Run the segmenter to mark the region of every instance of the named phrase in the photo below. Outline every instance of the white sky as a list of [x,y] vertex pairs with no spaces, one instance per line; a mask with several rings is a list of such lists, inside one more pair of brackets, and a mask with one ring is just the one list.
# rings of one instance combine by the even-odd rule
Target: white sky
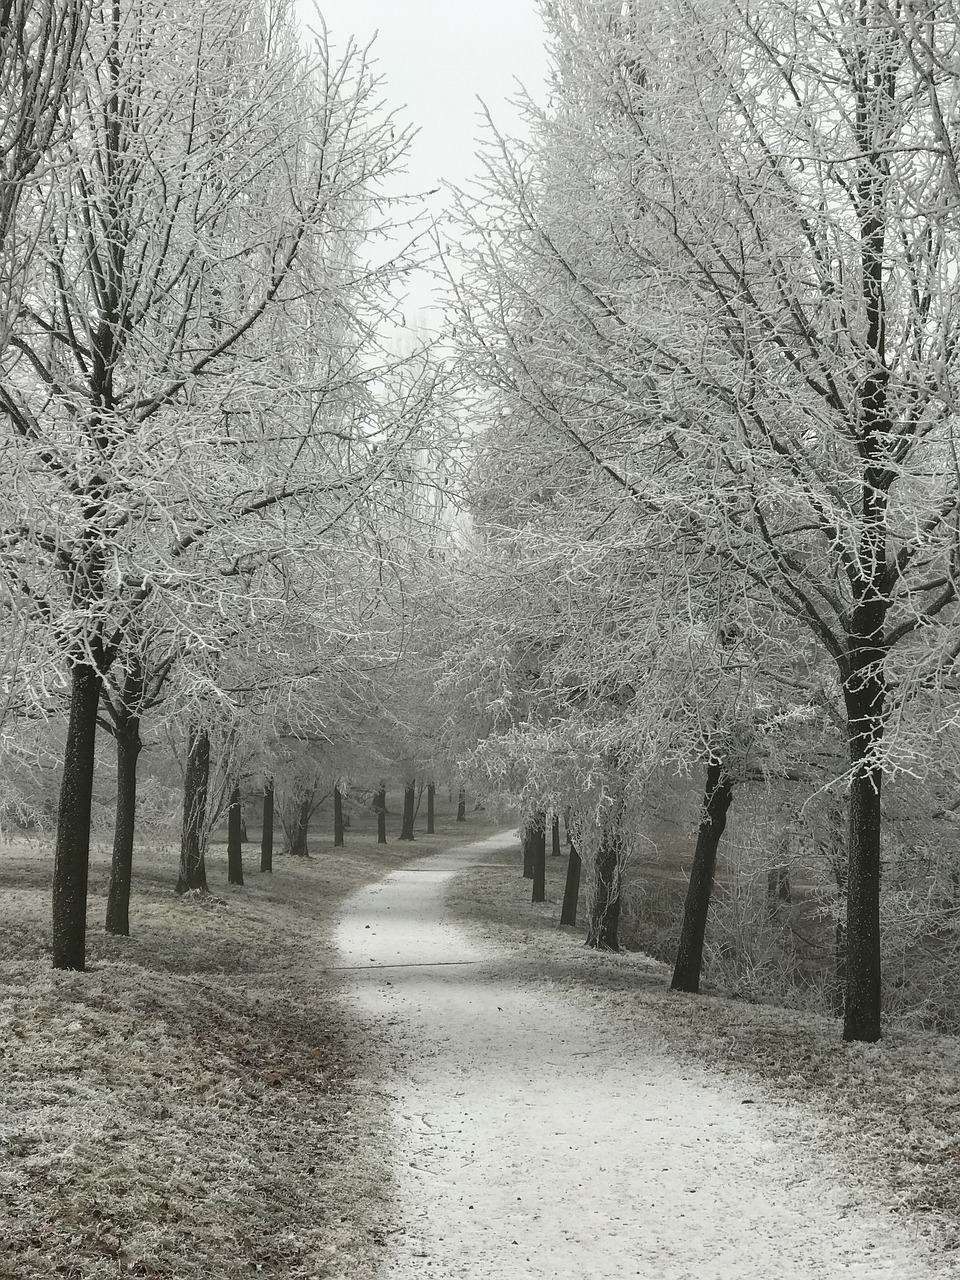
[[[499,128],[508,135],[517,131],[516,114],[506,101],[516,94],[518,80],[535,98],[543,100],[546,69],[543,29],[536,0],[318,0],[334,47],[342,49],[351,35],[363,46],[377,33],[372,53],[383,81],[381,92],[387,106],[397,109],[399,123],[410,123],[419,130],[411,149],[400,191],[412,193],[432,190],[444,179],[460,185],[476,170],[476,140],[481,130],[478,97],[483,98]],[[296,0],[297,11],[304,25],[316,25],[312,0]],[[432,213],[439,213],[443,204],[442,194],[428,201]]]

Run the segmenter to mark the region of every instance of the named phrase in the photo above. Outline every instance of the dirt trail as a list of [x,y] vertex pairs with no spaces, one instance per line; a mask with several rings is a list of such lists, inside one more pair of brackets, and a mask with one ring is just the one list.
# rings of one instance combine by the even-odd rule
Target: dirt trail
[[503,836],[414,862],[352,897],[337,939],[351,997],[377,1027],[387,1074],[381,1084],[395,1099],[395,1163],[405,1230],[393,1238],[381,1273],[385,1280],[522,1280],[545,1277],[603,1280],[635,1276],[650,1280],[925,1280],[957,1273],[924,1261],[921,1247],[877,1211],[854,1205],[850,1190],[831,1180],[829,1163],[799,1151],[789,1138],[789,1114],[775,1106],[750,1104],[749,1087],[679,1065],[658,1051],[655,1036],[629,1039],[570,992],[532,983],[493,948],[481,948],[444,916],[445,883],[461,869],[482,863],[507,842]]

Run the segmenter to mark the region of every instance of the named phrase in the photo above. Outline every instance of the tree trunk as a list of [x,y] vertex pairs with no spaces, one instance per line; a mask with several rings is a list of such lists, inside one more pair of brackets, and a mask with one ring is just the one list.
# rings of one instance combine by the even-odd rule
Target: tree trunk
[[377,813],[377,829],[378,831],[377,844],[387,845],[386,824],[387,809],[386,802],[386,788],[382,782],[377,795],[375,804]]
[[552,843],[551,856],[558,858],[561,854],[560,819],[558,814],[553,815],[551,831],[552,831]]
[[881,1037],[880,889],[881,843],[881,794],[882,770],[871,762],[870,751],[882,731],[876,707],[883,702],[883,694],[877,695],[877,680],[867,675],[858,694],[848,692],[847,701],[853,774],[850,784],[846,922],[845,937],[842,941],[845,986],[843,1040],[874,1042]]
[[414,820],[416,784],[414,780],[405,784],[402,826],[399,839],[403,841],[414,841]]
[[137,793],[137,766],[142,744],[139,735],[140,717],[130,712],[121,702],[118,707],[119,717],[115,725],[117,769],[117,792],[115,825],[105,926],[108,933],[120,936],[129,936],[129,904],[131,888]]
[[239,786],[235,786],[232,791],[228,812],[228,839],[227,843],[228,861],[228,883],[242,886],[244,882],[242,866],[242,841],[241,837],[242,821],[241,799]]
[[596,856],[594,888],[586,945],[598,950],[619,951],[618,927],[621,908],[623,838],[621,824],[623,812],[622,800],[605,821],[601,830],[600,841]]
[[727,813],[732,799],[732,783],[722,764],[712,762],[707,765],[704,803],[686,897],[677,957],[671,985],[672,989],[690,993],[699,992],[704,940],[715,872],[718,846],[726,824]]
[[427,835],[435,834],[435,784],[432,782],[427,785]]
[[466,797],[465,790],[461,788],[458,795],[458,804],[456,816],[456,821],[461,822],[466,821],[465,817]]
[[538,903],[546,901],[545,884],[546,862],[546,813],[538,810],[534,817],[534,826],[532,839],[533,849],[532,903]]
[[533,880],[535,859],[534,850],[534,818],[531,816],[526,818],[521,829],[521,844],[523,869],[521,878]]
[[560,925],[576,926],[582,862],[575,844],[571,841],[569,845],[569,851],[564,893],[560,919]]
[[311,797],[306,797],[296,803],[292,823],[285,825],[286,847],[285,851],[289,856],[308,857],[308,830],[311,802]]
[[274,785],[272,779],[265,783],[263,798],[261,852],[260,869],[261,873],[272,873],[273,865],[274,809]]
[[334,788],[333,798],[334,814],[334,847],[344,847],[344,822],[342,798],[342,794],[338,784]]
[[205,851],[206,835],[205,828],[210,759],[210,744],[206,729],[191,726],[188,741],[188,750],[185,774],[180,863],[176,891],[181,894],[190,890],[208,891],[205,865]]
[[101,688],[101,678],[95,666],[79,662],[72,668],[70,709],[58,810],[53,881],[52,919],[52,957],[54,969],[82,970],[85,966],[86,908],[90,842],[90,828],[97,719]]
[[853,599],[845,651],[840,661],[852,768],[850,783],[843,1040],[873,1042],[881,1036],[880,882],[882,768],[880,754],[886,705],[886,619],[893,585],[888,576],[888,502],[898,472],[893,438],[905,441],[904,427],[891,412],[887,361],[889,337],[886,288],[896,289],[889,263],[889,238],[901,216],[899,206],[891,219],[890,159],[880,153],[901,126],[894,124],[900,109],[895,53],[883,54],[875,74],[856,77],[855,132],[860,154],[854,187],[859,228],[862,335],[866,366],[857,394],[858,427],[856,448],[863,468],[860,487],[861,529],[851,582]]

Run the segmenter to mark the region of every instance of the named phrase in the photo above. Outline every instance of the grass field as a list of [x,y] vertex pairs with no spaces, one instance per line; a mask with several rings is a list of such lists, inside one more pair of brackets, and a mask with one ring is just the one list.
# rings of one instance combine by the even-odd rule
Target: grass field
[[391,1186],[384,1179],[384,1101],[353,1079],[363,1051],[362,1034],[337,1000],[329,940],[345,895],[413,857],[490,830],[475,813],[458,825],[452,807],[438,796],[436,836],[426,837],[421,809],[414,844],[399,844],[399,796],[390,796],[389,845],[377,847],[374,814],[355,808],[343,850],[332,848],[332,817],[322,810],[312,822],[309,859],[275,856],[274,875],[259,874],[259,831],[250,828],[243,888],[227,886],[223,840],[213,842],[208,858],[210,897],[175,897],[177,850],[163,845],[137,849],[129,940],[102,932],[109,856],[97,848],[91,870],[87,973],[53,972],[49,960],[51,850],[43,844],[13,843],[0,849],[0,1047],[4,1085],[0,1113],[0,1276],[16,1280],[97,1280],[127,1276],[161,1280],[238,1280],[258,1276],[360,1280],[373,1273],[390,1216]]

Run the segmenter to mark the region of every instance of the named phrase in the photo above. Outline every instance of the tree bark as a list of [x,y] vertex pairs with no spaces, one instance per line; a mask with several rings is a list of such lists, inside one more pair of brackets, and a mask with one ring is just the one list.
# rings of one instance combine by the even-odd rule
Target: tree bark
[[289,856],[308,857],[308,830],[311,802],[311,797],[306,797],[296,803],[292,822],[289,827],[285,824],[286,847],[285,851]]
[[560,821],[559,814],[553,814],[551,830],[552,834],[552,843],[551,856],[558,858],[561,854]]
[[377,843],[383,845],[387,845],[386,824],[387,809],[386,804],[386,787],[382,782],[380,788],[377,794],[375,805],[377,814],[377,828],[378,832]]
[[333,798],[334,816],[334,847],[344,847],[344,822],[342,798],[342,794],[338,784],[334,788]]
[[427,835],[435,834],[435,784],[431,781],[427,786]]
[[410,781],[405,785],[403,811],[402,826],[399,839],[403,841],[414,841],[414,821],[416,785],[415,781]]
[[228,883],[242,886],[244,882],[242,864],[242,818],[241,799],[239,786],[235,786],[232,791],[228,812],[228,839],[227,843],[228,861]]
[[456,816],[456,821],[461,822],[465,821],[466,796],[465,791],[462,787],[458,795],[458,804]]
[[621,824],[623,812],[622,800],[603,823],[596,857],[594,887],[586,945],[598,950],[619,951],[618,927],[621,909],[623,838]]
[[533,828],[534,818],[530,816],[525,820],[521,830],[522,870],[522,878],[532,880],[534,875],[534,832]]
[[703,947],[715,873],[718,847],[726,824],[727,813],[732,800],[732,783],[722,764],[710,762],[707,767],[703,808],[686,897],[677,957],[671,985],[671,989],[691,993],[698,993],[701,975]]
[[85,966],[86,910],[90,844],[90,828],[97,720],[102,679],[96,668],[88,663],[78,663],[72,668],[70,708],[58,809],[53,881],[52,920],[52,956],[54,968],[83,971]]
[[538,903],[546,901],[545,884],[546,862],[546,813],[538,810],[534,816],[534,823],[532,839],[533,850],[532,903]]
[[572,839],[569,845],[568,861],[560,921],[561,925],[576,926],[582,863],[580,855]]
[[847,907],[845,937],[837,939],[842,946],[845,987],[843,1040],[876,1042],[881,1035],[880,886],[881,848],[881,797],[882,769],[870,761],[870,751],[882,729],[874,714],[884,698],[877,688],[878,681],[868,675],[858,696],[848,692],[847,700],[853,773],[850,786],[847,885]]
[[274,785],[272,779],[265,783],[263,798],[261,849],[260,869],[261,873],[272,873],[273,865],[274,809]]
[[855,182],[860,239],[863,340],[868,362],[858,393],[860,428],[856,447],[862,466],[861,527],[852,582],[853,601],[846,651],[841,661],[851,767],[845,957],[844,1041],[875,1042],[881,1034],[880,906],[882,743],[887,694],[885,664],[889,646],[885,631],[891,586],[888,581],[888,501],[896,476],[892,441],[903,428],[893,422],[889,397],[887,283],[891,279],[887,240],[891,230],[890,158],[884,147],[900,126],[895,124],[900,108],[895,55],[879,55],[875,73],[857,81],[855,129],[861,155]]
[[191,890],[208,891],[205,862],[206,833],[205,829],[210,760],[210,744],[206,729],[190,726],[185,774],[180,863],[176,891],[181,894]]
[[138,760],[142,745],[139,732],[141,719],[121,702],[117,707],[118,715],[114,726],[117,764],[117,794],[114,836],[105,924],[106,932],[120,936],[129,936],[129,904],[131,889],[133,852],[135,835]]

